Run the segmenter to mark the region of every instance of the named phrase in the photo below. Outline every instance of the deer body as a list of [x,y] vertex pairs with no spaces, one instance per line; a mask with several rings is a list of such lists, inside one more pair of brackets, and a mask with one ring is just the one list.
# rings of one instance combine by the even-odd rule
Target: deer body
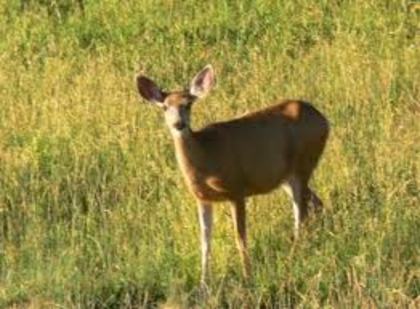
[[137,78],[137,83],[140,94],[146,99],[156,103],[164,109],[166,122],[173,138],[178,163],[189,188],[198,201],[202,246],[202,282],[206,279],[212,227],[212,202],[227,201],[232,202],[232,215],[237,236],[236,240],[243,264],[244,275],[249,277],[251,265],[247,250],[245,198],[249,196],[267,193],[283,184],[293,200],[296,236],[300,223],[306,218],[308,211],[307,206],[310,201],[318,209],[323,203],[309,187],[308,183],[322,153],[328,136],[329,128],[327,119],[308,102],[290,100],[232,120],[212,124],[198,131],[190,130],[190,110],[193,102],[207,94],[214,84],[214,73],[211,67],[207,66],[193,79],[190,89],[183,92],[165,93],[150,80],[142,75]]
[[[175,148],[178,162],[190,190],[198,199],[207,202],[230,200],[234,201],[253,195],[267,193],[276,188],[290,176],[294,171],[299,169],[300,160],[296,162],[295,158],[305,157],[307,145],[320,146],[324,143],[328,130],[327,123],[324,117],[320,114],[308,103],[296,101],[287,101],[255,113],[229,121],[216,123],[196,132],[190,131],[186,135],[174,137]],[[287,108],[295,104],[300,113],[292,117],[287,114]],[[316,123],[304,123],[304,118],[315,116]],[[294,136],[299,136],[304,131],[306,140],[297,140]]]

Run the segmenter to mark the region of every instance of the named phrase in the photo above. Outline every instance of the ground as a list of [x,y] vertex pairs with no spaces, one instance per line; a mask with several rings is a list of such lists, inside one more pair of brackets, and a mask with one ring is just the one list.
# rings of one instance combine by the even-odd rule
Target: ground
[[[410,1],[183,1],[87,1],[0,0],[0,308],[131,308],[160,306],[174,308],[197,307],[294,307],[311,308],[418,307],[420,302],[420,202],[419,186],[420,94],[419,9]],[[249,200],[250,254],[255,269],[252,282],[243,282],[227,205],[217,206],[209,293],[205,299],[198,293],[200,254],[195,200],[186,189],[176,164],[171,140],[158,108],[139,100],[134,83],[135,73],[142,71],[168,89],[182,88],[208,62],[215,68],[218,81],[216,89],[193,109],[194,129],[217,120],[225,120],[288,98],[309,100],[331,121],[331,137],[311,184],[325,202],[325,212],[309,220],[298,242],[292,242],[293,220],[291,203],[281,190]]]

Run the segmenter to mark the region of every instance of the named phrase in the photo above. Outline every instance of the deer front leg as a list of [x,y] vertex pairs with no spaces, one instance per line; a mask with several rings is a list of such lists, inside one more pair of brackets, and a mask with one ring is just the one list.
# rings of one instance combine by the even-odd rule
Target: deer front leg
[[243,199],[238,201],[234,202],[231,208],[232,212],[232,217],[235,231],[236,243],[238,249],[241,257],[244,278],[248,279],[251,275],[251,264],[247,248],[246,218],[246,213],[245,202]]
[[208,273],[208,262],[210,254],[211,248],[211,240],[213,217],[213,211],[212,204],[200,201],[198,205],[199,218],[200,226],[201,250],[202,255],[201,258],[201,267],[202,265],[201,274],[201,284],[205,285],[207,279]]

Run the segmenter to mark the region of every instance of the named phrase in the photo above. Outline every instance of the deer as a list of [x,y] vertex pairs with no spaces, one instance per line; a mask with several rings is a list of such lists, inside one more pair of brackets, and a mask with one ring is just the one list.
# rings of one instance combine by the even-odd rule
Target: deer
[[300,100],[285,100],[279,103],[234,119],[212,123],[199,130],[192,130],[191,125],[191,110],[194,103],[206,96],[215,85],[215,73],[212,65],[207,65],[193,78],[188,89],[168,92],[163,90],[153,81],[142,74],[138,74],[136,78],[138,92],[142,98],[161,108],[164,114],[164,119],[172,137],[177,161],[187,186],[197,201],[200,229],[201,251],[201,283],[205,284],[208,276],[213,224],[213,203],[226,201],[230,202],[237,249],[241,259],[243,277],[247,279],[251,277],[251,261],[248,253],[246,219],[246,198],[254,195],[267,194],[281,185],[292,199],[294,219],[294,238],[298,237],[299,228],[308,215],[308,205],[312,205],[316,211],[323,208],[323,202],[308,185],[309,181],[325,147],[329,132],[329,121],[311,103]]

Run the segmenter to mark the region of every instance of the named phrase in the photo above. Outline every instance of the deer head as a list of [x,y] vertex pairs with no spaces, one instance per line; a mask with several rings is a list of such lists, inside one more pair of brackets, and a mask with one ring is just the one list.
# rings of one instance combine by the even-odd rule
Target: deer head
[[214,71],[211,65],[207,65],[193,78],[188,89],[181,91],[166,92],[156,85],[157,84],[144,75],[137,76],[137,85],[139,93],[144,99],[157,105],[164,111],[165,121],[172,134],[176,136],[182,135],[190,131],[190,120],[191,108],[194,102],[201,98],[205,97],[213,87],[215,83],[215,78]]

